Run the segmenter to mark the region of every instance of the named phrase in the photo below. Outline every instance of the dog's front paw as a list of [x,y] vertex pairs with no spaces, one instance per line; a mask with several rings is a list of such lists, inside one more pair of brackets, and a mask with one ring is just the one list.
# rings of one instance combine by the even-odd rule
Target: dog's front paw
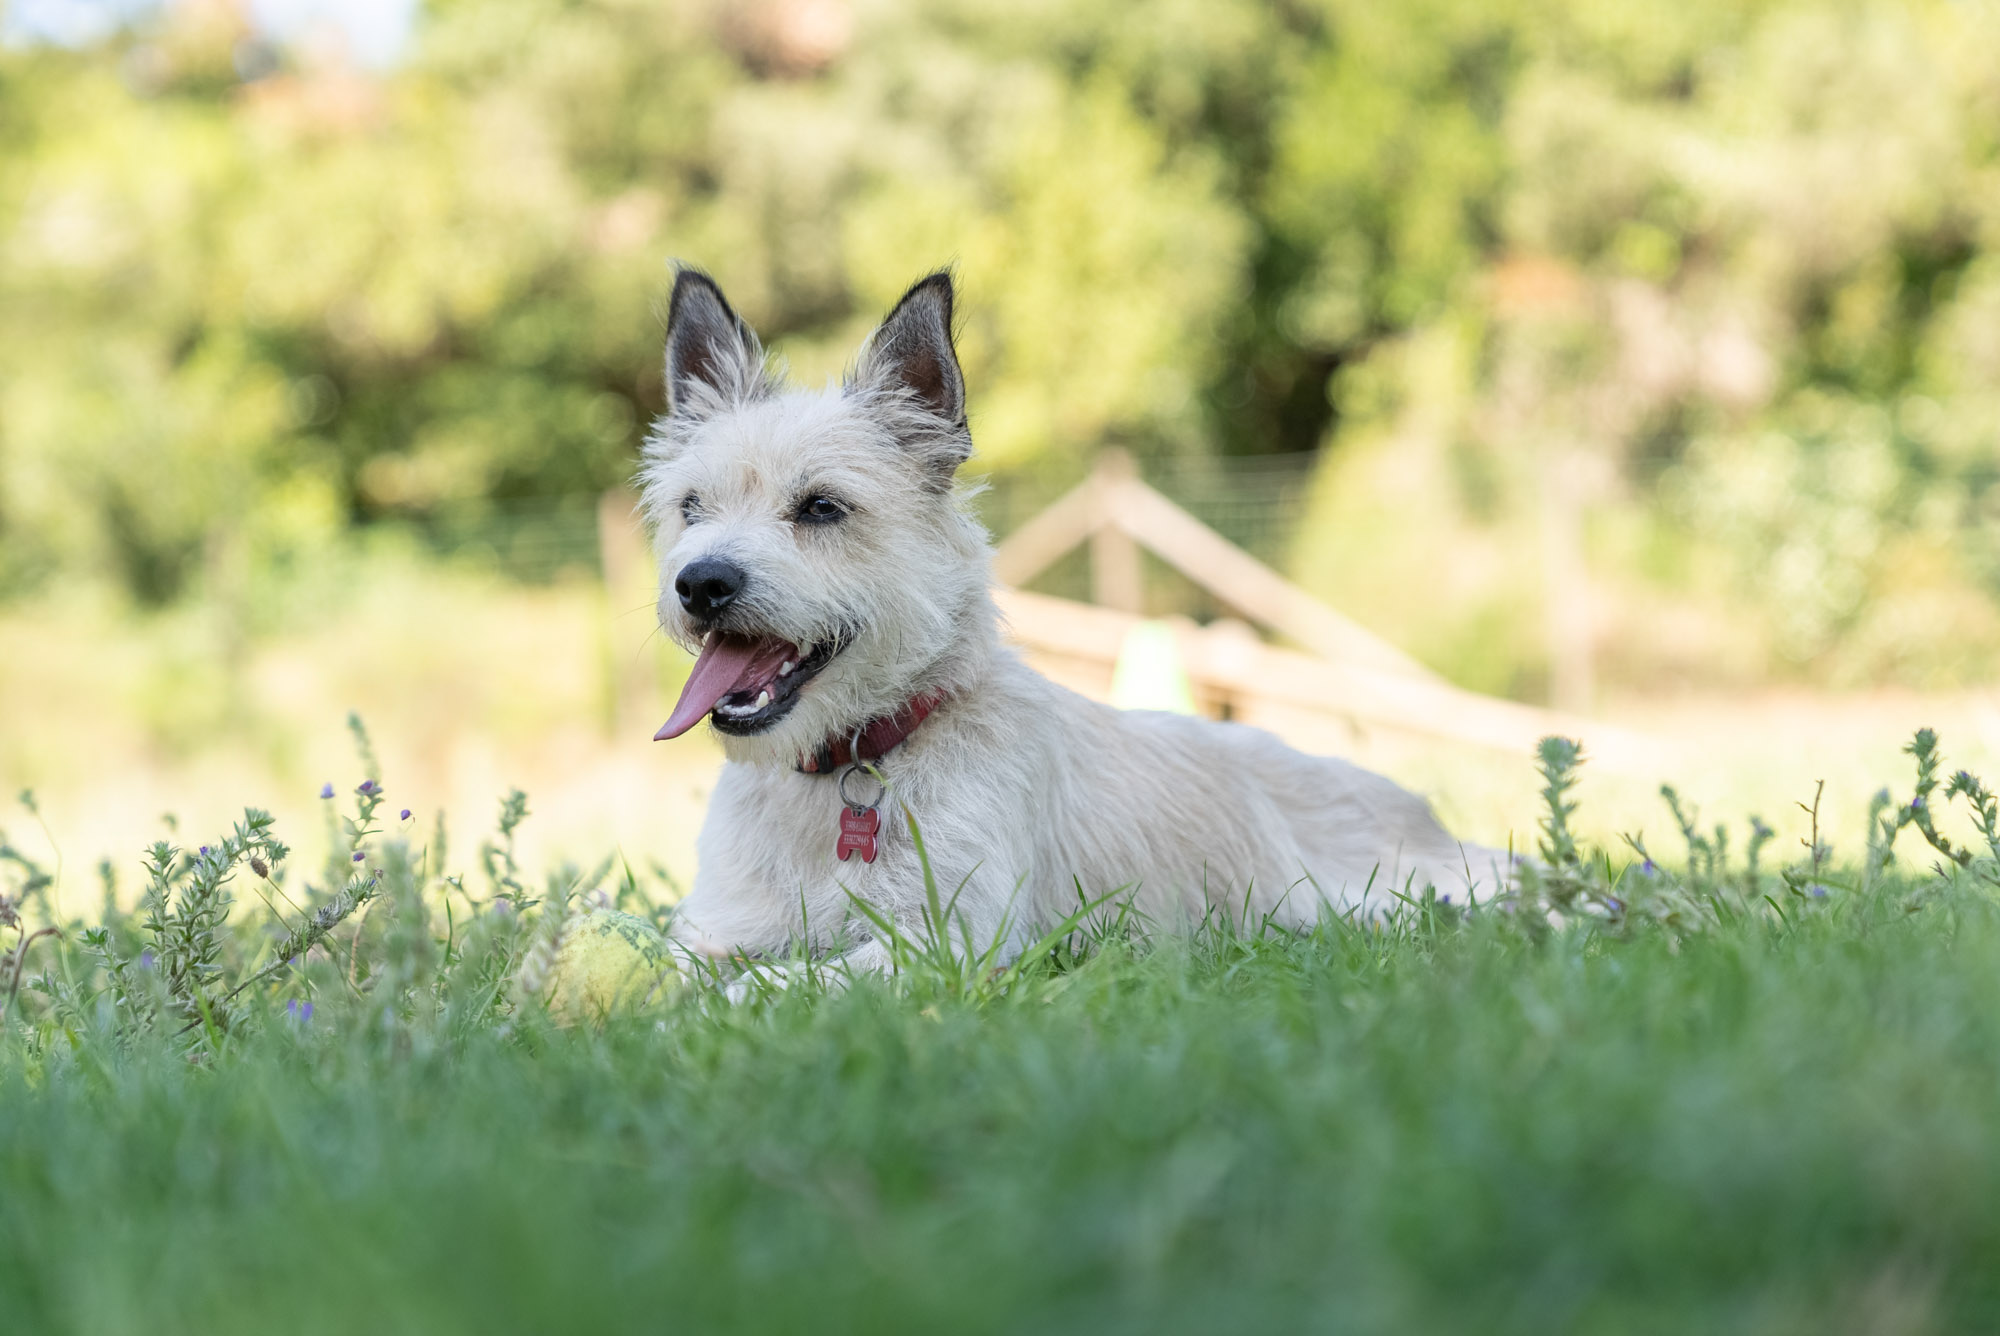
[[820,968],[831,986],[841,987],[864,975],[887,976],[895,972],[893,956],[886,945],[876,940],[870,940],[830,958]]
[[790,961],[786,962],[753,962],[746,965],[742,972],[723,986],[722,994],[726,1002],[734,1006],[772,998],[812,979],[814,974],[805,962]]
[[871,941],[817,961],[756,961],[747,963],[740,974],[722,986],[722,997],[732,1006],[770,998],[799,986],[811,986],[830,993],[842,991],[861,976],[885,977],[895,972],[893,956],[883,944]]

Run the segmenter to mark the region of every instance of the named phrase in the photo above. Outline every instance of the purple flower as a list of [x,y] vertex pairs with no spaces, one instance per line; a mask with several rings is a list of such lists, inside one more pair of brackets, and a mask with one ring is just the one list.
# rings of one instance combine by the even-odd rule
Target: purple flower
[[200,855],[206,857],[210,852],[210,847],[205,845],[199,848]]
[[358,787],[357,792],[364,794],[370,794],[375,792],[377,787],[375,783],[372,779],[366,779]]
[[1448,892],[1439,897],[1439,903],[1443,905],[1451,905],[1451,897]]
[[364,860],[364,853],[360,851],[356,851],[352,856],[352,861],[359,863]]
[[1814,898],[1821,899],[1826,897],[1828,893],[1827,889],[1824,885],[1814,884],[1809,888],[1810,895]]
[[1909,807],[1913,811],[1923,810],[1925,806],[1923,796],[1920,795],[1913,797]]
[[334,789],[330,782],[324,784],[319,795],[321,799],[330,799],[334,797]]
[[155,955],[153,951],[149,950],[144,950],[141,954],[138,960],[139,966],[144,969],[151,969],[155,961]]
[[302,1025],[310,1022],[313,1012],[313,1003],[309,1001],[302,1001],[294,999],[288,1003],[287,1010],[288,1015],[294,1022]]
[[1643,862],[1641,866],[1641,871],[1643,875],[1650,877],[1657,875],[1658,869],[1653,860],[1648,857]]
[[402,809],[400,813],[400,819],[405,820],[409,820],[411,816],[411,809]]
[[1606,904],[1609,910],[1613,912],[1621,912],[1624,907],[1623,901],[1615,897],[1607,897]]

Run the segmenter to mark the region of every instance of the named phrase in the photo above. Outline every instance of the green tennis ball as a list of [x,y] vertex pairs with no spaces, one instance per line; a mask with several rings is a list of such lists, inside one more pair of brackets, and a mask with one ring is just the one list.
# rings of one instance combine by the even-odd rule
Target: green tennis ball
[[554,966],[547,999],[550,1011],[560,1024],[569,1025],[584,1020],[600,1022],[612,1015],[652,1004],[672,992],[680,983],[680,970],[662,935],[647,920],[619,911],[598,908],[583,915],[567,926]]

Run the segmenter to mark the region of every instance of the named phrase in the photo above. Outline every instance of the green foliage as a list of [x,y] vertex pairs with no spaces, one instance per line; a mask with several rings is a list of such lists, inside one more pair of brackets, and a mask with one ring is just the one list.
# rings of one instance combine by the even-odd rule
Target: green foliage
[[[1502,628],[1535,624],[1533,542],[1552,472],[1580,453],[1588,509],[1606,522],[1590,556],[1632,622],[1604,628],[1615,675],[1676,673],[1682,639],[1652,624],[1660,603],[1698,607],[1742,660],[1705,671],[1943,682],[1978,676],[2000,646],[1995,528],[2000,308],[2000,13],[1968,0],[1882,6],[1503,0],[1077,3],[1013,5],[454,0],[429,7],[405,61],[378,77],[303,47],[246,83],[232,69],[241,27],[227,7],[177,3],[85,50],[0,47],[0,592],[78,567],[112,572],[141,600],[166,600],[198,579],[228,586],[307,562],[351,520],[389,517],[456,533],[518,498],[587,494],[622,481],[659,395],[658,310],[669,256],[705,264],[808,379],[836,372],[874,316],[926,265],[958,260],[980,466],[1037,497],[1077,477],[1091,448],[1117,441],[1152,459],[1330,449],[1294,558],[1301,576],[1470,682],[1530,691],[1543,649]],[[1454,592],[1436,605],[1392,593],[1415,583]]]
[[282,862],[288,850],[270,836],[274,818],[258,809],[247,809],[243,820],[219,844],[184,853],[163,840],[152,845],[146,860],[148,883],[141,900],[142,930],[168,1005],[180,1022],[225,1027],[228,1019],[218,987],[223,977],[225,940],[233,901],[227,887],[241,864],[269,865]]

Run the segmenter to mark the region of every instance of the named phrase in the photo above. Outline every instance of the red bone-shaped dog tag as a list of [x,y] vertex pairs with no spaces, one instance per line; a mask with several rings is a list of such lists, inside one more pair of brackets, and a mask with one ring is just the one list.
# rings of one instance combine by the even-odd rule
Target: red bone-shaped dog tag
[[858,852],[865,863],[873,863],[877,853],[877,836],[880,826],[880,812],[874,808],[862,809],[843,807],[840,818],[840,832],[837,848],[837,857],[842,861],[847,861],[852,853]]

